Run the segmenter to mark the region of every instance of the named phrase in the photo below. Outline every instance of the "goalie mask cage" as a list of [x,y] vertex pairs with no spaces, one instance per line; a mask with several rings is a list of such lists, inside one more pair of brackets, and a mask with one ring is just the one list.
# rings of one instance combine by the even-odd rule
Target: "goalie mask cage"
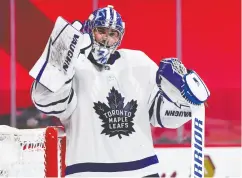
[[38,129],[18,129],[7,126],[0,126],[0,178],[11,177],[64,177],[65,167],[65,152],[66,138],[64,133],[64,129],[60,127],[50,127]]

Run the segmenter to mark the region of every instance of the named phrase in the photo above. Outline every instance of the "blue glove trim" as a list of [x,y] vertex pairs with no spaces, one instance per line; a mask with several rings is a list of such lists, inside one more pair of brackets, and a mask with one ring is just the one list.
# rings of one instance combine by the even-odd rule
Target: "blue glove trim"
[[[184,98],[190,103],[195,105],[199,105],[203,103],[207,100],[207,98],[204,100],[199,100],[194,94],[189,87],[187,83],[186,76],[192,73],[196,73],[194,71],[190,71],[189,74],[184,75],[184,77],[183,77],[185,82],[183,86],[182,87],[183,91],[181,93]],[[197,78],[198,76],[200,80],[206,90],[208,97],[209,95],[209,93],[206,86],[199,76],[197,74]]]

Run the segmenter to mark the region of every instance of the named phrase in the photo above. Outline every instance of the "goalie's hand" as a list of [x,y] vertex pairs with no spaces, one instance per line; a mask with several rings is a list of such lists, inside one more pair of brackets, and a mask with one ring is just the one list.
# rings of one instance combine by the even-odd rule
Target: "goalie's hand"
[[192,71],[188,71],[185,67],[181,62],[181,61],[176,58],[166,58],[161,61],[157,72],[156,79],[157,86],[159,87],[161,91],[165,93],[169,98],[173,102],[181,101],[185,99],[185,100],[194,105],[199,105],[203,103],[207,100],[210,95],[210,93],[207,87],[203,81],[198,75],[196,72]]
[[91,45],[91,39],[89,34],[84,34],[80,32],[82,25],[80,22],[75,22],[71,24],[61,17],[58,17],[55,24],[44,51],[39,59],[29,73],[32,77],[50,90],[54,92],[58,91],[66,82],[72,79],[75,73],[75,61],[77,60],[80,50],[89,48]]

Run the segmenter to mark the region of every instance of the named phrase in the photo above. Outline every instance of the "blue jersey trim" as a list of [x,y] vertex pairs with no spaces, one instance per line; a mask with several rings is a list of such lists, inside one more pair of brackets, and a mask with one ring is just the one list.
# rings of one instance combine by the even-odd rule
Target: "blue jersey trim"
[[72,165],[66,167],[66,175],[75,174],[73,173],[90,172],[116,172],[129,171],[141,169],[149,166],[158,163],[158,159],[156,155],[149,157],[143,159],[130,162],[111,163],[80,163]]

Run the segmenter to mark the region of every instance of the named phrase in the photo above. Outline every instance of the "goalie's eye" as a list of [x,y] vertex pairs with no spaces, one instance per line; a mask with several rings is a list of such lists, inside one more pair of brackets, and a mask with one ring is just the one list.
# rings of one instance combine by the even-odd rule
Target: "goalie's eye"
[[106,35],[111,37],[118,38],[120,37],[120,34],[117,30],[104,27],[98,27],[94,29],[95,34],[96,33],[99,33],[101,35]]
[[96,32],[101,34],[105,34],[106,33],[104,28],[98,27],[100,28],[96,28],[95,31]]

